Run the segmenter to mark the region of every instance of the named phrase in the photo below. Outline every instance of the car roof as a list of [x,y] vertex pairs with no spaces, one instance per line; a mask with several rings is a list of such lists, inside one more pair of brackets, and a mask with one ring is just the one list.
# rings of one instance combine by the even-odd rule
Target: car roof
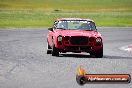
[[95,22],[93,20],[89,19],[76,18],[57,18],[56,21],[60,21],[67,20],[83,20]]

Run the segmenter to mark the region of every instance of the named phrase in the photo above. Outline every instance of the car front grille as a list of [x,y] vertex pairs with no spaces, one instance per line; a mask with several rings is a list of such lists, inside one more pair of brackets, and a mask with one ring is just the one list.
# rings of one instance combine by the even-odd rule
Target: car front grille
[[84,45],[88,44],[88,37],[84,36],[71,36],[70,43],[73,45]]

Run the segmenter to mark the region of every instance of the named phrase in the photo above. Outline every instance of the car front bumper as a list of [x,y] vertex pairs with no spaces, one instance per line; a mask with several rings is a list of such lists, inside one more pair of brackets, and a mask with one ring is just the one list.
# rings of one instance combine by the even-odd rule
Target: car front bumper
[[74,45],[70,45],[64,46],[66,45],[62,46],[63,45],[59,46],[58,45],[58,50],[61,52],[94,52],[99,50],[103,48],[103,45],[101,43],[100,45],[94,46],[82,45],[83,46],[79,45],[73,46]]

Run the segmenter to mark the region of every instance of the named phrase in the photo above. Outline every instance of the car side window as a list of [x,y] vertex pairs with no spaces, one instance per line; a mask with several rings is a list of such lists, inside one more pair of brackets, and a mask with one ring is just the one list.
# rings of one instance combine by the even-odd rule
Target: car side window
[[59,21],[54,23],[54,27],[57,29],[67,29],[67,25],[68,27],[67,22]]

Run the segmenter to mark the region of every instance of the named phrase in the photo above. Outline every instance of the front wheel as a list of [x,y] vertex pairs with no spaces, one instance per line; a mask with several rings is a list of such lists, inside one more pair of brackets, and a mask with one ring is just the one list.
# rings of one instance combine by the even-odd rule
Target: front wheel
[[95,53],[95,57],[98,58],[102,58],[103,56],[103,48],[99,50]]
[[59,56],[59,52],[57,48],[55,46],[53,42],[51,43],[53,43],[52,46],[52,56]]
[[47,54],[51,54],[52,52],[50,45],[47,43]]

